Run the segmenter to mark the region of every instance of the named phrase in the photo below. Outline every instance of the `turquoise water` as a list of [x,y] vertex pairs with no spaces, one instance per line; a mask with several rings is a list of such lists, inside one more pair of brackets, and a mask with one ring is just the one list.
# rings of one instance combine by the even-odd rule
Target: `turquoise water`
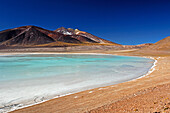
[[5,56],[1,56],[0,59],[0,81],[12,80],[23,79],[35,78],[53,76],[62,76],[70,74],[78,75],[77,74],[83,75],[88,77],[93,76],[100,76],[103,74],[114,74],[115,76],[115,73],[119,74],[119,73],[123,74],[123,73],[127,74],[133,73],[136,69],[140,69],[142,71],[147,72],[149,67],[153,64],[147,63],[151,61],[150,59],[149,59],[134,57],[115,56],[111,55],[67,55],[69,54],[61,55],[44,55],[40,54],[42,55],[25,55]]
[[0,112],[5,112],[15,108],[31,104],[45,100],[50,99],[59,95],[65,95],[63,94],[73,93],[89,89],[110,85],[119,83],[134,79],[146,74],[153,64],[153,60],[145,58],[135,57],[131,57],[108,55],[98,55],[76,54],[27,54],[23,55],[18,55],[0,56]]

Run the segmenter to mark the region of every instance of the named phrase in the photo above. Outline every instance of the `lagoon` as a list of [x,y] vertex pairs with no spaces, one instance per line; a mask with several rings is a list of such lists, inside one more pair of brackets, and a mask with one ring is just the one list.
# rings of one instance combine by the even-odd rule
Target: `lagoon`
[[153,64],[154,60],[148,59],[149,58],[133,57],[122,56],[95,54],[25,54],[21,55],[12,55],[0,56],[0,111],[4,112],[25,106],[38,103],[46,100],[77,92],[94,88],[106,86],[120,83],[134,79],[138,78],[143,75],[147,73]]

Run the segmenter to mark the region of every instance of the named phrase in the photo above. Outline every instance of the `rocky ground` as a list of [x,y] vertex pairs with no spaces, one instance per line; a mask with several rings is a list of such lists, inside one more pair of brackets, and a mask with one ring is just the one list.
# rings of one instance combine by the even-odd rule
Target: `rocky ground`
[[102,112],[109,113],[131,113],[135,112],[142,113],[170,113],[170,84],[164,84],[166,85],[161,85],[154,87],[143,90],[141,90],[131,95],[130,95],[123,99],[114,103],[97,108],[90,111],[87,113],[104,113]]

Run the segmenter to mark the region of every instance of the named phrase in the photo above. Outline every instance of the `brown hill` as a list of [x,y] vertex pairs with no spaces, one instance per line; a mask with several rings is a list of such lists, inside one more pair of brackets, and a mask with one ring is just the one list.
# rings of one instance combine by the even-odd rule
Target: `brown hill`
[[134,54],[138,54],[149,55],[162,56],[166,55],[170,55],[170,37],[167,37],[149,46],[144,47],[134,52]]
[[167,37],[149,46],[142,49],[143,50],[150,50],[163,51],[170,51],[170,36]]
[[43,47],[52,46],[63,46],[82,45],[120,45],[109,41],[108,41],[98,37],[86,32],[80,31],[77,29],[71,29],[69,28],[67,29],[63,27],[56,29],[58,30],[53,31],[47,30],[39,27],[33,26],[23,26],[17,28],[5,30],[0,32],[0,47],[6,48],[11,47],[35,47],[39,46]]
[[157,42],[149,48],[152,48],[150,49],[161,50],[169,50],[170,52],[170,36],[167,37]]

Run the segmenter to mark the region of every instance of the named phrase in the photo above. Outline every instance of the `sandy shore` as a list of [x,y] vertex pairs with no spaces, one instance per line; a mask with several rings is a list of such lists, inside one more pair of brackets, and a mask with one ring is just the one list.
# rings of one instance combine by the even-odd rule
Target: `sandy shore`
[[[132,113],[133,112],[139,112],[143,113],[143,111],[150,112],[158,112],[162,110],[168,113],[170,109],[168,107],[170,99],[169,98],[170,93],[167,89],[169,88],[170,80],[170,56],[147,56],[141,55],[139,56],[147,57],[151,57],[157,60],[158,61],[153,72],[148,74],[147,76],[134,80],[127,82],[114,85],[105,87],[97,88],[81,92],[54,99],[35,105],[14,111],[11,112],[18,113],[68,113],[89,112],[113,112],[117,113],[128,112]],[[149,102],[154,103],[156,99],[156,101],[157,105],[161,106],[159,102],[159,98],[162,98],[161,103],[164,98],[167,102],[163,103],[168,105],[159,108],[159,110],[155,103],[153,107]],[[144,98],[149,98],[150,100],[147,104],[143,98]],[[133,54],[116,54],[119,55],[123,55],[134,56]],[[138,102],[136,107],[136,100],[141,100],[141,102]],[[152,95],[156,93],[158,95],[154,97]],[[116,105],[117,109],[113,109]],[[149,93],[148,93],[144,90],[148,90]],[[149,90],[152,89],[153,88],[157,90]],[[145,106],[147,106],[147,109],[145,109]],[[160,85],[162,86],[157,86]]]
[[170,96],[170,84],[166,84],[164,85],[160,85],[153,87],[142,90],[139,91],[119,101],[115,102],[111,104],[108,104],[103,106],[89,111],[89,113],[101,113],[105,112],[114,113],[131,113],[135,112],[142,113],[168,113],[170,112],[169,107],[170,109],[170,100],[169,102]]

